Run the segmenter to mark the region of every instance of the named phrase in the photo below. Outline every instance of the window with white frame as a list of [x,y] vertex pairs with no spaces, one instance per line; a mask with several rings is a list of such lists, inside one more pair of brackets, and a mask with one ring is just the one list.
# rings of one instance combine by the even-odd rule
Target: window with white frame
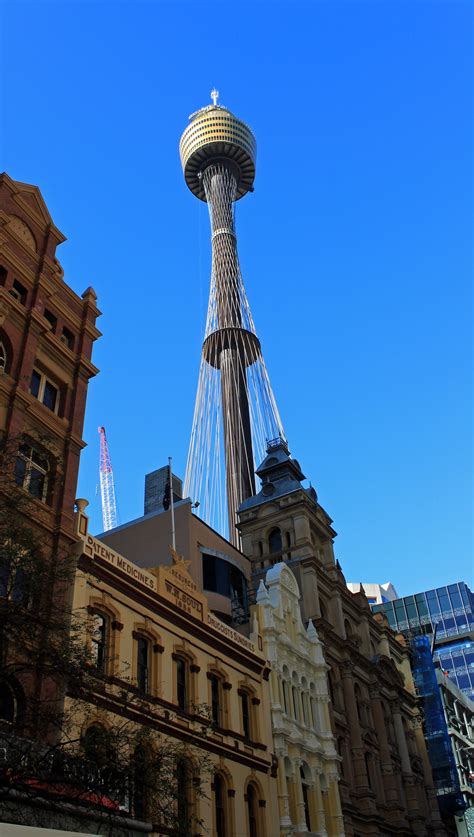
[[7,356],[6,349],[3,343],[4,342],[0,342],[0,373],[4,371],[5,371],[7,362]]
[[22,443],[19,448],[15,465],[15,478],[16,484],[24,489],[37,499],[43,502],[47,501],[49,477],[49,463],[45,456],[28,443]]
[[59,405],[59,388],[54,384],[42,373],[35,369],[33,369],[30,385],[30,393],[49,409],[55,413],[58,413]]

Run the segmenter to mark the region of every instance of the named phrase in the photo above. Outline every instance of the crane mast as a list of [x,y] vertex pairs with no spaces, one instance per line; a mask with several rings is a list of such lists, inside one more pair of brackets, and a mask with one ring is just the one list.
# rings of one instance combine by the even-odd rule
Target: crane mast
[[110,454],[107,441],[105,427],[102,426],[97,429],[100,435],[100,480],[103,526],[104,532],[117,527],[117,516],[115,492],[114,480]]

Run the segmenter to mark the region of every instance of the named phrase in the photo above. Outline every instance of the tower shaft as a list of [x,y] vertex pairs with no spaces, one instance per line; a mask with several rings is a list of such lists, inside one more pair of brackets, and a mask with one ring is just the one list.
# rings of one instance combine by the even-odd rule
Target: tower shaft
[[252,191],[255,176],[256,142],[251,129],[226,108],[217,103],[217,91],[212,91],[213,104],[194,112],[180,140],[180,154],[185,180],[192,193],[200,200],[207,202],[211,220],[212,266],[209,302],[184,488],[184,494],[199,502],[199,516],[230,539],[236,546],[240,547],[240,535],[236,528],[238,507],[255,493],[255,460],[262,461],[268,440],[285,436],[268,376],[246,294],[239,263],[234,219],[236,202]]
[[[245,354],[242,324],[242,302],[240,292],[240,268],[238,258],[234,219],[234,204],[237,192],[237,178],[231,163],[226,161],[208,165],[203,174],[203,184],[210,214],[212,238],[212,278],[215,288],[217,331],[212,332],[214,363],[220,371],[226,476],[226,492],[230,539],[237,545],[238,535],[235,525],[237,518],[237,509],[243,500],[255,493],[255,484],[250,415],[246,376],[247,358]],[[203,352],[207,353],[209,337],[204,341]]]

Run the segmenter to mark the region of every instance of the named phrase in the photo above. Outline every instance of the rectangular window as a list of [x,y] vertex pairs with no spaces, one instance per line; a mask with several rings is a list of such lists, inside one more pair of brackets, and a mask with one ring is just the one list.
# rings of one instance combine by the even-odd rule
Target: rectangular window
[[57,414],[59,405],[59,389],[42,373],[35,369],[34,369],[32,373],[30,384],[30,393],[49,409]]
[[453,608],[457,609],[462,607],[462,602],[460,593],[457,584],[453,585],[449,585],[448,590],[451,601]]
[[429,610],[432,616],[437,615],[440,613],[439,605],[435,589],[427,592],[426,596]]
[[57,318],[52,312],[47,309],[45,309],[43,315],[50,325],[53,332],[55,331],[57,323]]
[[438,589],[438,596],[440,607],[442,613],[451,613],[451,605],[447,591],[448,590],[444,587]]
[[143,692],[148,692],[149,688],[149,644],[148,640],[140,636],[137,640],[137,684],[139,689]]
[[40,373],[33,369],[30,386],[30,391],[33,396],[37,398],[39,397],[39,394],[41,382],[41,377]]
[[246,692],[242,692],[240,696],[241,700],[242,718],[242,724],[244,737],[247,739],[251,738],[250,710],[249,696]]
[[30,446],[26,444],[22,444],[19,449],[15,465],[15,483],[35,497],[43,502],[47,502],[48,484],[48,462],[40,453]]
[[220,726],[220,685],[218,677],[213,674],[210,679],[211,687],[211,713],[213,722],[218,726]]
[[176,669],[177,699],[178,707],[183,710],[186,710],[187,706],[187,662],[182,658],[178,657],[176,661]]
[[74,350],[74,337],[71,331],[64,326],[62,332],[60,339],[69,349]]
[[23,305],[26,305],[27,293],[26,289],[16,278],[13,282],[12,287],[9,292],[11,296],[12,296],[19,302]]

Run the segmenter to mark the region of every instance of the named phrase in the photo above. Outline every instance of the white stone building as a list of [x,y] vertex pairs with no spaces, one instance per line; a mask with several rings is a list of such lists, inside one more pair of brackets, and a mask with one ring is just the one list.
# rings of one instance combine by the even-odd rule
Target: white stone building
[[275,753],[278,759],[278,792],[281,835],[316,835],[320,837],[344,837],[344,828],[338,788],[340,759],[337,753],[330,723],[327,666],[324,660],[322,646],[312,621],[305,628],[301,618],[299,602],[300,594],[295,576],[285,564],[280,562],[269,569],[258,590],[255,613],[263,643],[263,652],[271,663],[271,711]]

